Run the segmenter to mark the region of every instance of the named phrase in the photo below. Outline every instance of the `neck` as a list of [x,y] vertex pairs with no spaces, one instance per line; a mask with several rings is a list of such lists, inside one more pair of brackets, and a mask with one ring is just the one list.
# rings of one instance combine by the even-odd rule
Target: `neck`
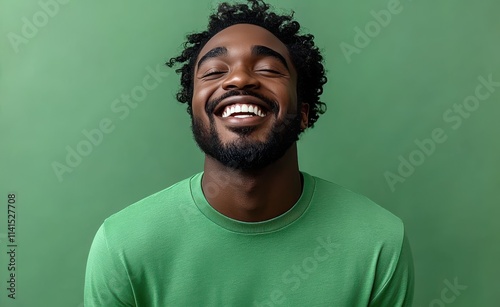
[[207,200],[212,207],[226,216],[237,220],[249,222],[264,221],[275,217],[287,211],[297,202],[302,192],[302,184],[298,164],[296,144],[293,144],[281,158],[274,163],[260,170],[248,171],[236,170],[223,165],[209,156],[205,156],[204,174],[202,180],[202,188]]

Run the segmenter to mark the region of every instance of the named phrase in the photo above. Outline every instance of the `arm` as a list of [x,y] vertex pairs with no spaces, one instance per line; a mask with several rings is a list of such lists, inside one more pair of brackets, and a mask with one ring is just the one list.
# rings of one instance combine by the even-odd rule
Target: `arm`
[[414,272],[413,261],[410,246],[406,236],[404,236],[400,253],[391,261],[387,267],[382,268],[381,270],[392,271],[392,274],[388,274],[388,276],[381,285],[377,285],[376,290],[378,290],[371,301],[369,306],[374,307],[382,307],[389,306],[393,307],[408,306],[412,306],[414,287]]
[[101,306],[112,307],[124,306],[128,307],[135,306],[133,293],[128,274],[125,268],[118,257],[111,253],[106,237],[104,223],[99,229],[96,234],[89,253],[86,270],[84,290],[84,305],[87,307]]

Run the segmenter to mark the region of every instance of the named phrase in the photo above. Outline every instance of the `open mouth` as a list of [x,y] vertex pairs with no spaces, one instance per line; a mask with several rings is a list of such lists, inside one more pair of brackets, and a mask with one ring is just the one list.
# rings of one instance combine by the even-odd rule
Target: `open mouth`
[[222,111],[220,116],[223,118],[232,118],[230,117],[239,118],[264,117],[267,115],[268,111],[262,107],[258,105],[252,104],[245,104],[237,103],[235,104],[227,105]]
[[247,127],[261,125],[269,119],[273,113],[277,113],[273,106],[275,104],[271,101],[267,101],[252,95],[233,95],[222,100],[217,106],[213,112],[214,115],[224,123],[227,127]]

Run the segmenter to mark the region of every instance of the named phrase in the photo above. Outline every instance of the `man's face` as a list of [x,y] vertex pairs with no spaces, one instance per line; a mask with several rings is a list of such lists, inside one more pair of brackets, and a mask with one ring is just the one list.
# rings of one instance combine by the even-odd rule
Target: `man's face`
[[291,60],[286,46],[270,32],[256,25],[244,24],[237,24],[222,30],[208,41],[201,51],[195,64],[194,78],[192,130],[198,146],[207,154],[229,167],[247,170],[259,169],[276,161],[293,145],[301,131],[307,127],[307,103],[298,109],[296,88],[297,82],[297,74]]

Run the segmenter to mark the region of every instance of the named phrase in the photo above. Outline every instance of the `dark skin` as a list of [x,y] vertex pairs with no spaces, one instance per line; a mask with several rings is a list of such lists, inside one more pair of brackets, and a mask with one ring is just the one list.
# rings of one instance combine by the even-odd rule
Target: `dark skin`
[[[219,114],[215,116],[215,125],[220,138],[223,143],[235,141],[242,136],[232,131],[230,127],[246,127],[250,126],[255,128],[246,138],[257,141],[265,141],[273,124],[288,117],[292,114],[301,113],[301,128],[306,130],[308,118],[308,105],[304,103],[297,105],[297,74],[285,45],[270,32],[256,25],[244,24],[237,24],[223,30],[210,39],[200,52],[195,67],[194,89],[192,102],[193,116],[200,119],[208,126],[209,118],[205,108],[207,102],[217,98],[231,90],[250,90],[270,98],[278,103],[279,110],[277,115],[268,112],[262,119],[258,116],[243,119],[231,117],[224,118]],[[210,156],[205,155],[204,172],[202,180],[202,188],[205,192],[209,186],[217,186],[220,193],[205,193],[207,200],[214,209],[231,218],[247,222],[264,221],[275,217],[287,211],[297,202],[302,192],[302,184],[298,164],[297,147],[295,142],[280,159],[260,170],[248,171],[236,170],[222,164]],[[248,103],[246,96],[236,97],[238,103]],[[255,50],[270,50],[262,53]]]

